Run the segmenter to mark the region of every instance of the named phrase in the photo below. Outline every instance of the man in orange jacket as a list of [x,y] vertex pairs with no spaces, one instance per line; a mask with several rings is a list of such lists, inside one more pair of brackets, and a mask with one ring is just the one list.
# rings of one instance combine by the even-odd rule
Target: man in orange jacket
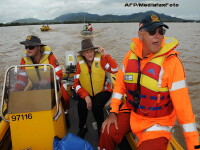
[[78,58],[77,56],[78,62],[76,66],[76,72],[74,76],[74,82],[73,87],[78,95],[78,100],[79,98],[78,104],[79,126],[80,129],[77,135],[83,138],[84,138],[85,134],[87,131],[86,121],[87,119],[88,110],[92,110],[92,111],[97,122],[98,133],[100,133],[101,126],[104,120],[104,115],[103,110],[104,106],[106,103],[110,98],[112,94],[112,91],[111,86],[106,75],[107,72],[112,73],[116,73],[118,70],[118,66],[115,60],[108,54],[104,48],[100,47],[95,47],[90,39],[84,39],[86,40],[82,40],[82,49],[79,53]]
[[[63,80],[62,79],[62,70],[56,58],[50,48],[50,47],[47,46],[41,43],[41,41],[39,37],[32,35],[28,35],[25,41],[20,42],[20,44],[25,45],[25,50],[23,53],[23,55],[20,63],[21,65],[40,64],[51,64],[55,69],[56,75],[56,79],[59,81]],[[28,82],[28,77],[26,72],[21,72],[17,78],[17,83],[14,85],[14,89],[12,90],[23,90],[27,84]],[[61,89],[63,106],[65,110],[69,109],[69,96],[65,88],[61,84]],[[49,79],[42,79],[39,81],[39,85],[36,86],[43,87],[48,86],[49,82],[50,83]],[[31,87],[34,88],[36,87]]]
[[[162,22],[158,16],[154,14],[151,14],[142,19],[139,25],[138,38],[133,38],[130,47],[130,49],[125,56],[121,67],[118,72],[111,101],[111,107],[110,114],[102,125],[102,131],[98,145],[100,150],[113,150],[116,144],[119,144],[125,134],[131,131],[138,137],[138,143],[137,145],[139,150],[166,150],[168,143],[171,138],[171,131],[177,117],[179,123],[182,127],[188,150],[193,150],[199,148],[198,133],[195,122],[195,117],[192,111],[192,107],[188,93],[188,89],[185,76],[184,69],[180,60],[177,56],[178,52],[174,50],[179,41],[174,38],[164,38],[165,30],[168,26]],[[122,102],[122,98],[125,93],[126,97],[126,101],[121,109],[121,106]],[[131,113],[123,113],[120,109],[124,110],[129,109]]]

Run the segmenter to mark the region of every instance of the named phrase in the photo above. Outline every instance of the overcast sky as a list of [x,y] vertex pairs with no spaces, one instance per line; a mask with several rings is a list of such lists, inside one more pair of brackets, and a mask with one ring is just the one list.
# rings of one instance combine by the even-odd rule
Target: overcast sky
[[[61,15],[68,13],[85,12],[102,15],[108,14],[121,15],[129,15],[134,13],[143,12],[150,10],[156,11],[156,12],[185,19],[189,19],[200,20],[200,0],[0,0],[0,23],[7,23],[19,19],[30,18],[34,18],[42,20],[46,20],[53,19]],[[150,5],[150,7],[138,7],[139,3],[140,4]],[[161,7],[153,7],[152,4],[159,4]],[[128,4],[132,3],[128,8]]]

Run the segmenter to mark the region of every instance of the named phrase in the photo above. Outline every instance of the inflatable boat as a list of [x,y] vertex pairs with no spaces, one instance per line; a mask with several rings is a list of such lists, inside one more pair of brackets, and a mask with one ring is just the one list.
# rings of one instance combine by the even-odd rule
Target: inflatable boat
[[88,35],[92,35],[94,33],[92,31],[86,30],[82,30],[80,33],[85,36]]
[[39,29],[42,31],[50,31],[52,29],[48,26],[43,26]]
[[[45,64],[31,65],[18,65],[9,67],[6,71],[3,84],[2,97],[0,103],[0,149],[5,150],[35,150],[42,149],[53,150],[53,142],[56,137],[63,139],[68,133],[72,133],[76,135],[78,131],[78,125],[77,100],[72,87],[76,63],[76,54],[72,51],[67,51],[65,55],[65,67],[62,81],[67,87],[68,92],[71,97],[70,101],[69,118],[71,125],[70,129],[67,129],[65,118],[65,113],[62,106],[61,95],[59,92],[59,84],[56,80],[55,75],[55,71],[52,65]],[[31,83],[31,79],[22,91],[14,87],[17,82],[17,78],[20,74],[24,74],[25,72],[33,79],[38,77],[39,73],[41,78],[47,78],[52,80],[46,87],[40,87],[35,83]],[[94,119],[93,114],[89,111],[87,123],[89,129],[84,139],[89,142],[95,149],[97,148],[98,138],[97,128],[95,126],[96,123]],[[130,132],[125,137],[128,146],[133,150],[137,150],[137,144],[135,135]],[[167,150],[183,150],[179,143],[173,138],[169,142]],[[116,75],[112,74],[108,74],[108,77],[112,85],[114,85]],[[108,112],[107,107],[109,107],[109,102],[105,107],[105,115]]]

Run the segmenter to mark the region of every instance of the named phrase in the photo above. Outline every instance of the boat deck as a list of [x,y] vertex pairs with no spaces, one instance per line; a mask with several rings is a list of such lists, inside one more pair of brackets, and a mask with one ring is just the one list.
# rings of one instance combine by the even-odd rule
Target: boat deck
[[[95,149],[97,149],[98,139],[99,137],[98,136],[97,129],[93,127],[93,122],[94,124],[95,120],[93,116],[92,111],[89,111],[88,114],[87,122],[88,132],[86,134],[84,139],[88,141]],[[78,100],[73,100],[75,99],[71,98],[70,101],[69,118],[71,125],[70,129],[66,132],[71,133],[72,133],[76,135],[77,134],[79,130],[78,123],[79,121],[78,116],[78,112],[77,108]]]
[[[98,140],[99,138],[96,126],[92,124],[96,123],[95,122],[95,119],[94,119],[92,111],[89,111],[88,113],[87,122],[88,132],[86,134],[84,139],[90,143],[94,148],[94,150],[97,150]],[[71,133],[72,133],[76,135],[78,133],[79,129],[78,125],[79,121],[78,116],[78,112],[77,108],[78,100],[73,100],[75,99],[71,98],[70,101],[69,118],[71,126],[69,130],[66,132]],[[125,137],[119,145],[119,148],[118,146],[114,149],[117,150],[131,150],[131,148],[128,143]],[[108,116],[106,111],[105,109],[104,118],[106,118]]]

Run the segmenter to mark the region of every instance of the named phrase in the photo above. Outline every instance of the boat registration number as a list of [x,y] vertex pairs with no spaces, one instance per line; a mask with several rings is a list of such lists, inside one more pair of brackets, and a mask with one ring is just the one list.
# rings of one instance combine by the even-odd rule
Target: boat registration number
[[30,113],[27,114],[16,115],[12,115],[11,117],[12,121],[18,121],[23,120],[32,119],[32,114]]

